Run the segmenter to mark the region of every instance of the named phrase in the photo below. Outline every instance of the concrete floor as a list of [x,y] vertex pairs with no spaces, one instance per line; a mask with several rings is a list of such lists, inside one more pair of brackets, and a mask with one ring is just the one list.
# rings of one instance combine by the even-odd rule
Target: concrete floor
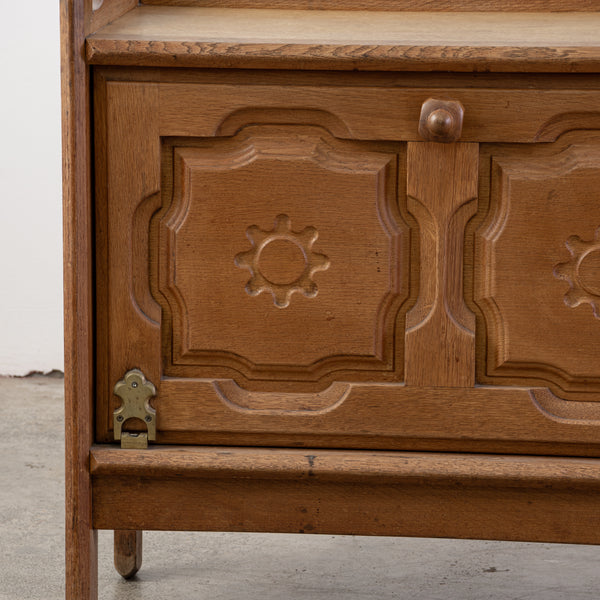
[[[136,579],[126,582],[112,569],[112,532],[100,532],[100,599],[105,600],[296,600],[596,600],[600,594],[600,547],[450,540],[259,534],[145,532],[144,564]],[[42,376],[22,379],[0,378],[0,600],[56,600],[64,598],[64,544],[63,403],[62,380]]]

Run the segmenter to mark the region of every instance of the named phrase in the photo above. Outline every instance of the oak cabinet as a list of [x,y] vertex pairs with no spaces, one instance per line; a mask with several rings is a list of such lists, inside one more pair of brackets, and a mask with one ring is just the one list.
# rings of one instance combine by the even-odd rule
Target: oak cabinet
[[[229,74],[225,84],[215,75],[146,74],[98,69],[95,76],[97,328],[97,440],[113,441],[113,414],[121,402],[111,391],[127,371],[138,367],[156,387],[157,443],[528,452],[530,447],[556,454],[594,454],[599,440],[586,415],[597,411],[597,294],[600,158],[600,133],[587,129],[588,115],[568,112],[573,102],[592,115],[600,99],[600,89],[573,87],[591,81],[528,79],[529,91],[504,90],[502,76],[477,89],[472,75],[454,79],[454,89],[430,88],[434,75],[407,82],[402,78],[290,73]],[[447,144],[416,140],[420,107],[431,95],[453,99],[464,107],[464,140]],[[506,127],[511,112],[528,121],[528,131]],[[579,415],[580,423],[563,422],[566,413]]]
[[[600,42],[591,32],[600,15],[569,13],[560,22],[548,13],[497,13],[449,14],[474,36],[471,51],[442,49],[434,27],[440,13],[354,12],[182,8],[105,2],[76,37],[64,30],[66,83],[80,85],[65,92],[65,217],[66,221],[68,497],[68,598],[95,597],[93,529],[116,529],[119,570],[128,576],[140,566],[141,529],[174,529],[414,535],[598,543],[600,414]],[[211,19],[239,34],[234,16],[246,18],[250,32],[263,29],[265,40],[210,39],[186,22],[211,29]],[[367,37],[395,22],[395,43],[339,42],[340,21],[351,30],[366,22]],[[419,53],[400,43],[405,22],[424,37]],[[325,36],[321,44],[297,38],[295,18]],[[543,51],[518,36],[542,26]],[[505,46],[482,47],[484,36],[499,36],[510,21]],[[77,3],[64,2],[63,24],[78,22]],[[124,413],[127,393],[146,404],[135,413]],[[147,434],[149,448],[119,448],[115,436],[135,445]],[[88,61],[70,54],[79,42]],[[586,45],[565,43],[577,31]],[[267,25],[280,27],[285,44]]]

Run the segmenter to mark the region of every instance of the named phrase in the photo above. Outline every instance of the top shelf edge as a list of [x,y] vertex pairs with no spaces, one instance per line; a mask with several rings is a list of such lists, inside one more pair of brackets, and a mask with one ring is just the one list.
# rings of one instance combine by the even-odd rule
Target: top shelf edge
[[153,6],[142,5],[135,8],[86,39],[86,56],[89,64],[162,67],[253,68],[368,70],[487,72],[600,72],[600,13],[449,13],[248,9]]

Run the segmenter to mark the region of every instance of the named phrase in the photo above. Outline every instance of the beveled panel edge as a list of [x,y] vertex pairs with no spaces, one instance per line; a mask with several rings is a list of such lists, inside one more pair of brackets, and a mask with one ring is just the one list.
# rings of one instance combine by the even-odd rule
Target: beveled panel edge
[[[274,405],[271,398],[250,397],[243,411],[223,401],[211,380],[169,380],[161,381],[161,400],[172,409],[159,414],[158,444],[189,444],[247,445],[336,448],[366,448],[386,450],[437,450],[539,454],[598,455],[599,435],[596,411],[582,407],[576,423],[566,422],[542,409],[531,394],[531,388],[508,387],[442,388],[418,388],[396,384],[350,384],[349,392],[342,401],[323,409],[323,403],[316,398],[300,401],[298,394],[292,406]],[[572,403],[558,399],[560,416]]]
[[[470,308],[475,310],[477,321],[477,360],[476,371],[478,381],[484,385],[510,387],[531,386],[532,401],[549,417],[565,422],[565,417],[556,415],[546,410],[546,405],[558,410],[561,415],[575,410],[579,416],[575,422],[581,423],[585,418],[581,413],[585,405],[590,406],[600,401],[600,377],[573,376],[566,371],[553,365],[531,361],[509,361],[502,332],[505,327],[501,311],[492,294],[494,283],[491,277],[485,278],[492,270],[483,263],[495,254],[493,243],[501,234],[508,219],[511,202],[503,189],[510,189],[511,175],[522,173],[522,154],[513,156],[501,152],[495,156],[493,152],[486,156],[488,163],[486,174],[489,180],[484,184],[487,192],[483,205],[467,229],[467,235],[474,235],[475,241],[465,259],[474,261],[479,251],[481,272],[477,275],[477,264],[472,268],[465,289],[472,283],[472,289],[465,297]],[[600,112],[596,111],[592,121],[586,120],[582,114],[566,113],[553,120],[554,135],[549,141],[555,142],[543,148],[537,162],[530,159],[524,180],[542,180],[551,175],[564,175],[576,170],[597,166],[600,155],[600,147],[578,137],[585,129],[584,124],[588,123],[596,141],[600,138],[595,130],[600,122]],[[582,404],[581,409],[567,409],[568,404]],[[481,295],[476,301],[476,281]],[[533,389],[548,386],[543,392]],[[494,170],[498,173],[494,181]],[[493,201],[494,193],[498,198]]]
[[[256,364],[247,358],[228,351],[206,351],[190,348],[183,334],[175,335],[177,328],[170,304],[185,306],[185,299],[167,275],[173,271],[164,258],[173,251],[160,253],[163,264],[161,271],[163,280],[153,287],[154,298],[163,307],[163,374],[169,378],[192,377],[225,379],[233,376],[249,390],[258,391],[271,384],[276,390],[294,393],[323,392],[323,387],[337,381],[362,381],[369,377],[379,380],[401,381],[403,377],[403,340],[401,332],[405,314],[412,303],[409,281],[413,267],[410,263],[411,228],[397,198],[404,194],[404,176],[405,146],[394,142],[381,142],[385,149],[376,148],[370,141],[340,139],[320,123],[298,123],[285,126],[302,131],[311,132],[318,143],[317,148],[328,147],[330,151],[327,162],[332,171],[338,171],[354,150],[372,156],[373,173],[382,191],[377,198],[378,217],[390,247],[390,289],[382,296],[374,321],[376,350],[373,355],[327,355],[305,366]],[[174,165],[193,149],[193,142],[221,144],[229,150],[233,165],[237,167],[239,156],[252,160],[261,153],[250,144],[253,131],[269,130],[275,125],[271,123],[259,124],[251,121],[226,137],[183,137],[169,138],[168,153],[163,146],[163,180],[166,161],[172,188],[161,209],[154,214],[161,219],[154,225],[161,228],[162,244],[174,247],[174,233],[185,218],[190,200],[187,196],[177,199],[175,192]],[[212,368],[210,373],[203,372],[189,373],[199,364],[202,369]],[[304,111],[308,116],[321,115],[320,111]],[[356,162],[365,170],[364,160]],[[407,265],[401,265],[399,257],[403,257]],[[179,330],[186,332],[184,321]],[[159,252],[154,249],[149,254],[155,255]],[[187,138],[192,146],[184,144]],[[403,274],[400,267],[406,267]]]

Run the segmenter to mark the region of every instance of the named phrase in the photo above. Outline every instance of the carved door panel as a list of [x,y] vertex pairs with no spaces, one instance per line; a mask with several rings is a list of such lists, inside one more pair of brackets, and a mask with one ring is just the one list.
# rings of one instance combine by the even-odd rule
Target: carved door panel
[[236,384],[247,390],[266,392],[322,392],[334,381],[402,381],[403,351],[396,339],[400,311],[408,292],[408,228],[398,209],[398,161],[404,150],[399,146],[338,141],[320,127],[256,125],[244,127],[237,136],[198,142],[168,141],[163,144],[162,207],[150,223],[157,241],[150,263],[158,266],[152,293],[162,310],[163,375],[169,377],[222,379],[219,388]]
[[493,146],[484,148],[486,169],[482,174],[481,204],[483,220],[473,224],[475,235],[473,307],[477,315],[478,381],[493,385],[534,386],[548,388],[531,392],[542,409],[561,417],[586,419],[586,409],[596,411],[592,403],[600,400],[600,133],[576,131],[564,135],[554,144],[527,147]]
[[[211,86],[211,95],[222,96],[218,108],[198,111],[207,88],[116,81],[101,85],[97,100],[98,173],[97,203],[98,291],[98,438],[107,441],[112,437],[112,413],[119,404],[111,389],[129,369],[139,368],[156,387],[158,442],[284,444],[371,445],[369,437],[393,431],[386,419],[393,392],[370,408],[373,392],[404,384],[404,318],[410,306],[411,253],[410,216],[406,209],[406,143],[379,139],[360,115],[347,115],[344,123],[333,114],[344,109],[345,95],[337,94],[337,105],[326,111],[322,97],[307,109],[293,108],[294,98],[286,88],[277,89],[283,100],[272,99],[273,89],[248,90],[245,99],[231,86]],[[354,120],[365,129],[360,140],[348,130]]]
[[[521,452],[548,451],[588,454],[597,451],[595,378],[593,362],[562,363],[560,346],[551,351],[526,341],[523,324],[542,323],[531,297],[543,293],[542,312],[553,289],[572,303],[594,301],[594,262],[580,248],[595,248],[596,238],[582,227],[588,217],[561,218],[583,193],[584,211],[594,203],[586,177],[600,177],[592,146],[479,144],[473,123],[465,122],[463,141],[449,145],[418,141],[418,110],[431,90],[295,85],[231,85],[109,80],[98,77],[96,98],[97,399],[97,440],[112,440],[112,412],[120,405],[112,390],[128,369],[139,368],[156,387],[157,442],[172,443],[463,450]],[[488,107],[494,92],[462,90],[459,97],[479,120],[490,114],[490,126],[481,133],[481,141],[512,141]],[[527,274],[543,279],[544,263],[533,261],[519,271],[519,253],[550,239],[559,246],[548,281],[531,283],[526,302]],[[517,141],[530,142],[546,135],[543,125],[558,110],[560,95],[553,95],[537,123],[525,125]],[[586,282],[567,294],[569,277]],[[583,332],[591,357],[594,334]],[[547,330],[542,345],[564,330]],[[550,192],[561,197],[545,212]],[[578,345],[572,334],[567,352]],[[528,215],[545,213],[534,223]],[[570,332],[585,325],[564,325]],[[399,107],[392,118],[388,104]],[[528,99],[520,91],[509,97]]]

